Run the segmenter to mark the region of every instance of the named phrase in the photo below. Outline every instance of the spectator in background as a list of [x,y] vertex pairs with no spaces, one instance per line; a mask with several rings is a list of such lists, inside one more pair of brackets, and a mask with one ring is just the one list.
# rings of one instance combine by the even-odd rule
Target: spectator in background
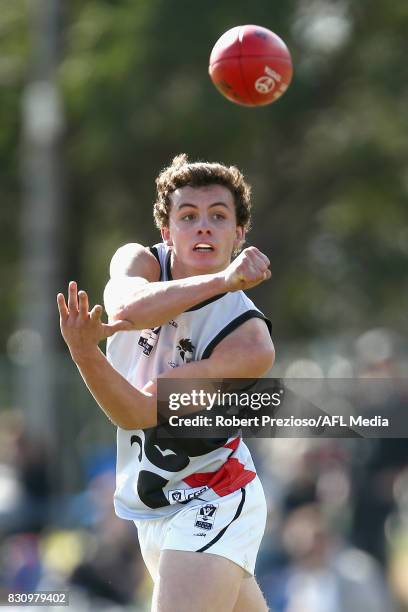
[[[321,508],[318,504],[312,503],[300,506],[291,512],[283,526],[283,544],[288,556],[288,567],[282,572],[280,581],[273,581],[273,588],[268,592],[267,588],[268,582],[265,575],[263,584],[267,601],[276,612],[393,612],[394,608],[379,565],[370,555],[349,545],[338,536],[334,536],[326,521]],[[280,583],[280,591],[275,589]]]
[[14,411],[1,414],[0,426],[0,481],[1,485],[0,502],[0,529],[10,533],[23,532],[39,532],[49,524],[50,519],[52,490],[49,467],[49,457],[45,445],[29,436],[22,413]]
[[[408,444],[406,438],[369,438],[360,440],[354,447],[352,462],[353,513],[351,539],[354,544],[376,557],[382,564],[386,563],[385,523],[387,519],[396,509],[394,494],[394,484],[408,463]],[[407,403],[407,385],[399,383],[398,379],[403,377],[397,337],[387,328],[376,328],[363,333],[357,340],[355,345],[356,357],[356,369],[358,377],[365,380],[359,400],[359,408],[364,415],[369,417],[381,414],[390,418],[393,425],[399,421]]]

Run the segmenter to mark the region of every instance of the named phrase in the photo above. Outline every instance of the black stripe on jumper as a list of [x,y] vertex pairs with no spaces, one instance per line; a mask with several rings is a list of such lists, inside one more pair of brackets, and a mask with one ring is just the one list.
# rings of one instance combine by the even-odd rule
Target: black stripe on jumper
[[228,528],[240,515],[245,501],[246,493],[245,489],[241,488],[242,497],[237,509],[235,515],[229,524],[224,527],[213,539],[204,546],[195,552],[203,552],[207,550],[220,539],[224,534]]
[[245,322],[253,318],[259,318],[265,321],[268,328],[270,335],[272,327],[271,322],[259,311],[255,309],[251,309],[246,311],[234,319],[224,328],[219,332],[207,346],[203,352],[202,359],[206,359],[209,358],[215,348],[224,338],[241,325]]
[[163,272],[162,267],[160,261],[160,259],[157,248],[154,246],[150,247],[148,247],[150,251],[154,256],[158,262],[160,267],[160,276],[159,281],[162,281],[163,276]]
[[154,255],[160,265],[160,260],[157,248],[154,246],[150,246],[152,247],[148,247],[151,253]]

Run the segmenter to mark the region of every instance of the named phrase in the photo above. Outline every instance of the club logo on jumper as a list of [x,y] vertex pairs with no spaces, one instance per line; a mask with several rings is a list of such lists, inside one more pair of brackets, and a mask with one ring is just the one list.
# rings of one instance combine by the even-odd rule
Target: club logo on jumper
[[170,504],[179,503],[186,503],[196,498],[204,492],[210,487],[206,486],[203,486],[205,487],[195,488],[182,489],[170,490],[168,493],[168,497]]
[[194,526],[203,529],[207,530],[207,531],[212,529],[214,524],[215,516],[218,506],[218,504],[214,504],[208,503],[200,508],[196,516],[196,520]]
[[193,357],[193,352],[195,348],[195,346],[194,346],[189,338],[184,338],[179,340],[179,345],[178,343],[177,348],[183,361],[187,363],[192,361]]
[[138,345],[142,347],[144,355],[149,356],[155,345],[158,339],[161,327],[159,327],[143,330],[142,330],[138,341]]
[[172,320],[171,320],[167,323],[170,325],[174,327],[174,328],[178,328],[178,323],[176,321]]

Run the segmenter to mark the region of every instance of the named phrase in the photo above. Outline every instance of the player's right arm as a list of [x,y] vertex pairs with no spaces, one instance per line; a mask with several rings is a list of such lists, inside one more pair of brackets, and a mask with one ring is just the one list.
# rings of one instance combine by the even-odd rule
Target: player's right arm
[[110,279],[104,292],[105,308],[111,320],[128,320],[135,329],[144,329],[162,325],[192,307],[219,294],[240,289],[248,289],[270,278],[269,261],[267,257],[254,247],[247,248],[223,271],[212,274],[207,274],[168,281],[160,282],[160,265],[149,249],[138,244],[128,244],[118,250],[113,257],[110,268]]

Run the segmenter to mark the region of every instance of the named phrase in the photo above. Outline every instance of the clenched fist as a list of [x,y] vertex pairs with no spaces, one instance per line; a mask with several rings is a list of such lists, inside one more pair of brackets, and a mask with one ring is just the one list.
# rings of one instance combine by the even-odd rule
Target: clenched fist
[[228,266],[224,272],[224,277],[227,290],[232,291],[248,289],[257,285],[271,277],[271,272],[269,268],[270,264],[268,257],[255,247],[251,246],[243,250],[237,258]]

